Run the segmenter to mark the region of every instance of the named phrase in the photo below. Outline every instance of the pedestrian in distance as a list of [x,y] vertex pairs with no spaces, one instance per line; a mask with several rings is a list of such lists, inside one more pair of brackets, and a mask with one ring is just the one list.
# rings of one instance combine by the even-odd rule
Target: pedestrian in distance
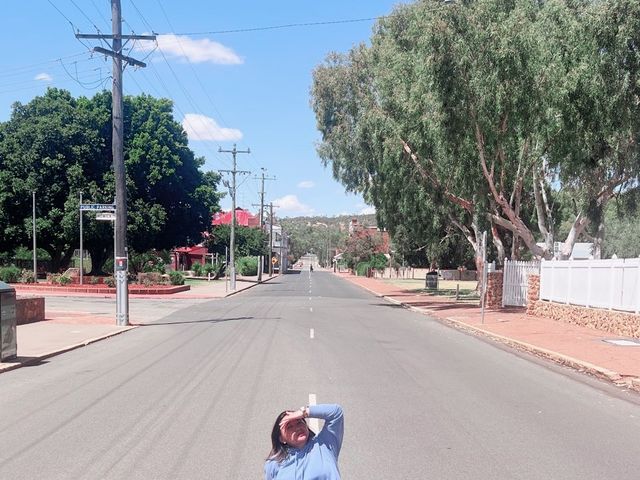
[[[294,411],[283,411],[277,417],[271,433],[272,448],[267,458],[264,466],[265,480],[341,480],[338,465],[338,459],[343,440],[344,426],[343,411],[340,405],[334,404],[322,404],[304,407]],[[306,418],[316,418],[324,420],[324,425],[318,435],[308,428]]]

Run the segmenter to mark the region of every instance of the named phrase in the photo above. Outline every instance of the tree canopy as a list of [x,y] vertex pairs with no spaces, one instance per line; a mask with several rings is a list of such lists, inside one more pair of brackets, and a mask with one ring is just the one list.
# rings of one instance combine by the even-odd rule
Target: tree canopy
[[[11,251],[21,245],[29,245],[32,227],[31,192],[36,191],[36,228],[38,245],[51,254],[54,269],[66,266],[79,242],[79,193],[83,194],[84,203],[112,203],[115,193],[111,147],[111,93],[104,91],[91,98],[73,98],[67,91],[51,88],[25,105],[14,103],[10,121],[0,123],[0,229],[6,233],[0,238],[0,251]],[[125,131],[124,154],[127,178],[128,228],[128,243],[133,249],[140,251],[152,248],[164,249],[187,243],[187,239],[198,240],[209,225],[211,213],[219,208],[218,173],[201,171],[205,159],[196,157],[188,147],[187,137],[180,124],[173,117],[171,100],[142,96],[124,98]],[[92,221],[89,213],[85,215],[83,234],[86,247],[92,256],[94,269],[99,269],[112,247],[112,228],[104,222]]]
[[639,80],[640,3],[626,0],[596,2],[551,0],[546,2],[488,0],[447,3],[434,0],[424,0],[398,7],[376,25],[370,46],[358,45],[345,54],[332,53],[314,70],[311,100],[322,139],[317,152],[347,190],[359,192],[376,206],[379,223],[407,245],[439,245],[442,239],[462,234],[479,258],[481,230],[489,231],[499,260],[509,253],[516,258],[525,251],[537,257],[551,257],[559,225],[570,219],[571,226],[564,240],[569,251],[578,237],[590,235],[600,245],[603,237],[606,202],[622,191],[638,189]]

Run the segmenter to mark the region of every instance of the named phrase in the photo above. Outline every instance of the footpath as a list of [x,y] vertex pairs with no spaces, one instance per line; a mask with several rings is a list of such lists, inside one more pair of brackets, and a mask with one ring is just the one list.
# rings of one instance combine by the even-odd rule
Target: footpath
[[548,359],[577,370],[612,382],[617,385],[640,392],[640,340],[631,338],[615,336],[606,332],[561,322],[548,318],[526,315],[523,308],[510,308],[485,311],[484,321],[479,307],[446,298],[401,288],[381,279],[359,277],[337,272],[336,275],[396,304],[437,319],[452,326],[470,333],[484,336],[517,349]]
[[[171,313],[194,304],[230,296],[259,284],[256,277],[237,277],[236,290],[232,291],[224,280],[213,281],[191,286],[191,290],[168,295],[151,295],[129,294],[129,326],[119,326],[115,324],[115,294],[101,294],[79,293],[65,291],[53,292],[45,290],[39,292],[31,288],[21,291],[19,284],[14,286],[18,296],[45,296],[45,320],[17,326],[17,357],[0,363],[0,373],[27,365],[35,365],[50,357],[111,337],[162,318]],[[277,277],[265,276],[263,282]]]

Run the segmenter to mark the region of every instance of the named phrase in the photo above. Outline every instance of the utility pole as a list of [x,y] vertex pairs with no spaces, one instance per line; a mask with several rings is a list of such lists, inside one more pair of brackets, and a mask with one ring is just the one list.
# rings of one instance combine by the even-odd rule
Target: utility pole
[[36,193],[34,190],[32,193],[32,207],[33,213],[32,211],[33,243],[33,273],[35,282],[37,283],[37,258],[36,235]]
[[[276,180],[276,177],[266,177],[265,174],[266,169],[262,166],[261,181],[260,206],[260,227],[261,231],[264,231],[264,221],[263,217],[264,209],[264,195],[265,191],[264,188],[264,184],[265,180]],[[258,282],[262,282],[263,264],[263,260],[261,259],[258,265]],[[258,179],[258,176],[253,178]],[[252,204],[254,206],[258,206],[253,204]]]
[[79,277],[80,285],[83,285],[83,269],[84,265],[83,260],[83,215],[82,207],[83,203],[83,193],[79,191],[79,214],[80,220],[79,224],[80,228],[80,268]]
[[112,57],[113,61],[112,116],[112,151],[115,181],[116,205],[116,245],[114,271],[114,275],[116,279],[116,324],[123,326],[129,325],[129,313],[127,275],[128,271],[126,232],[127,228],[126,177],[123,155],[123,103],[122,99],[123,91],[122,81],[123,71],[123,60],[126,64],[138,67],[147,67],[144,63],[122,54],[122,40],[156,40],[156,35],[122,35],[122,17],[120,0],[111,0],[112,20],[112,35],[76,34],[76,38],[85,39],[112,40],[112,49],[108,50],[101,47],[95,47],[93,51]]
[[269,257],[269,276],[272,277],[273,275],[273,263],[272,259],[273,251],[273,204],[271,201],[269,205],[270,207],[270,233],[269,238],[270,242]]
[[236,173],[247,174],[252,173],[248,171],[238,171],[236,168],[236,155],[239,153],[251,154],[249,147],[246,151],[240,151],[236,149],[235,143],[232,150],[224,150],[219,146],[219,153],[232,153],[233,159],[233,170],[220,170],[220,172],[231,173],[232,175],[232,189],[231,193],[232,201],[232,219],[230,241],[230,289],[234,292],[236,289],[235,253],[235,238],[236,216]]

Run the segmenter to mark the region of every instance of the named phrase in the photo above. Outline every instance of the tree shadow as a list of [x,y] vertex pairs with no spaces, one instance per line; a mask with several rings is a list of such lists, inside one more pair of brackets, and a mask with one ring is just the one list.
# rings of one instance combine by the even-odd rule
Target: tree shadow
[[241,317],[237,317],[217,319],[190,320],[188,321],[181,320],[171,321],[170,320],[164,321],[160,321],[148,323],[142,323],[130,324],[133,325],[143,327],[155,326],[172,325],[188,324],[209,323],[221,323],[233,321],[246,320],[251,320],[256,317],[250,316],[243,316]]

